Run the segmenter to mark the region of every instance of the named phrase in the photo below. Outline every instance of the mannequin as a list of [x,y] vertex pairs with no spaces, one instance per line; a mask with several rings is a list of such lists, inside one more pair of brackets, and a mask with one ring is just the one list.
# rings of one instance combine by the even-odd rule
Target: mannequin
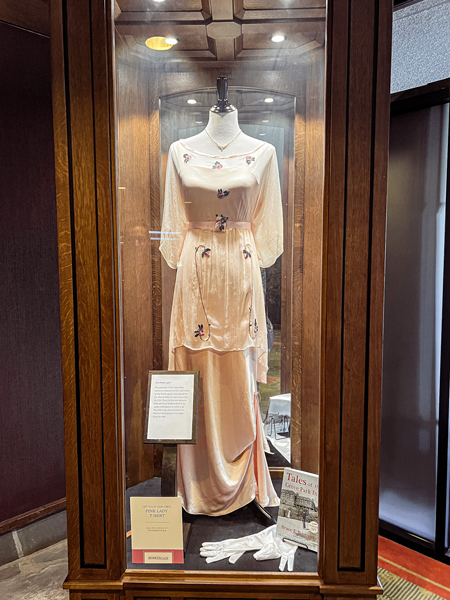
[[[226,77],[217,78],[218,100],[217,104],[210,109],[208,123],[205,130],[196,135],[184,140],[187,146],[196,151],[212,155],[222,156],[226,156],[249,153],[253,152],[255,148],[261,141],[245,134],[240,128],[238,120],[238,110],[228,102],[227,95],[228,85]],[[221,146],[227,146],[222,151],[213,141],[214,140]]]
[[169,267],[177,270],[172,307],[169,341],[169,371],[201,371],[197,444],[178,446],[178,492],[188,513],[215,516],[228,514],[256,500],[263,506],[273,507],[279,504],[264,454],[264,435],[259,406],[257,382],[265,383],[268,368],[266,318],[260,267],[267,268],[283,253],[283,222],[281,194],[275,148],[271,144],[246,136],[239,128],[237,111],[226,99],[227,83],[224,77],[218,80],[218,102],[211,110],[207,128],[195,137],[175,141],[170,147],[167,162],[160,250]]

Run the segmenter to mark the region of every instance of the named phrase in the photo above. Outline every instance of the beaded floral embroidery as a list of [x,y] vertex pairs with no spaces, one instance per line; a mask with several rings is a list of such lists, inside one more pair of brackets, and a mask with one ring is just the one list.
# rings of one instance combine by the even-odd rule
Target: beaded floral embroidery
[[195,337],[199,337],[200,339],[204,337],[204,331],[203,324],[199,324],[198,327],[198,329],[194,331]]
[[213,166],[212,168],[215,169],[219,169],[223,168],[223,165],[218,161],[216,161]]
[[206,256],[206,257],[210,257],[210,255],[211,249],[209,248],[205,248],[202,252],[201,257],[202,255],[202,258]]
[[222,231],[226,228],[227,224],[228,217],[225,216],[221,214],[220,217],[217,213],[216,216],[215,227],[215,231]]
[[249,156],[248,157],[247,155],[246,160],[247,165],[250,165],[254,160],[255,162],[255,157]]
[[218,189],[217,197],[220,199],[221,199],[229,195],[230,191],[226,189],[222,190],[223,189]]
[[186,163],[187,163],[191,160],[192,156],[187,153],[186,152],[183,156],[185,164]]
[[256,318],[255,317],[253,329],[254,334],[256,334],[258,331],[258,327]]
[[245,259],[250,258],[251,258],[251,254],[248,250],[244,248],[243,251],[244,257]]

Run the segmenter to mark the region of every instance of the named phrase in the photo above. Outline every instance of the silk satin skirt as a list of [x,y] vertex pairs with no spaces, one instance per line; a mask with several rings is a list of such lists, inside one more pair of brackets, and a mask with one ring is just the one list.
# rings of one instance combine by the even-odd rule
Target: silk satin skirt
[[221,352],[213,350],[193,350],[182,346],[172,350],[169,369],[179,371],[200,370],[199,403],[197,445],[178,445],[178,495],[182,498],[183,506],[188,513],[215,516],[227,514],[246,505],[256,498],[262,506],[278,506],[279,500],[271,480],[264,452],[265,440],[259,407],[256,385],[256,376],[258,367],[257,348],[250,348],[241,351]]

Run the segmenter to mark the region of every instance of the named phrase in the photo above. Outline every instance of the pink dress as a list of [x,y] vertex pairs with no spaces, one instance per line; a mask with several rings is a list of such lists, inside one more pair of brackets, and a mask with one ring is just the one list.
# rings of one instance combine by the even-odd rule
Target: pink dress
[[256,497],[262,506],[276,506],[279,502],[271,481],[264,453],[264,435],[260,416],[256,381],[266,382],[267,364],[267,337],[264,301],[260,267],[270,267],[283,251],[282,206],[277,161],[274,147],[267,143],[260,143],[252,153],[225,157],[210,156],[190,149],[181,139],[169,148],[160,251],[169,266],[177,269],[170,328],[169,370],[200,370],[200,399],[197,444],[178,446],[178,492],[187,511],[194,514],[223,515],[244,506]]

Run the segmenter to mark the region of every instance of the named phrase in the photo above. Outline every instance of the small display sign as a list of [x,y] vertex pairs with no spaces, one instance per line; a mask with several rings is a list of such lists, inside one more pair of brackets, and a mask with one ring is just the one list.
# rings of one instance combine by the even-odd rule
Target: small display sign
[[132,562],[139,564],[180,564],[184,563],[183,544],[183,531],[181,498],[175,497],[130,497],[131,521]]
[[181,444],[196,444],[197,424],[198,390],[199,372],[149,371],[146,425],[144,439],[144,443]]

